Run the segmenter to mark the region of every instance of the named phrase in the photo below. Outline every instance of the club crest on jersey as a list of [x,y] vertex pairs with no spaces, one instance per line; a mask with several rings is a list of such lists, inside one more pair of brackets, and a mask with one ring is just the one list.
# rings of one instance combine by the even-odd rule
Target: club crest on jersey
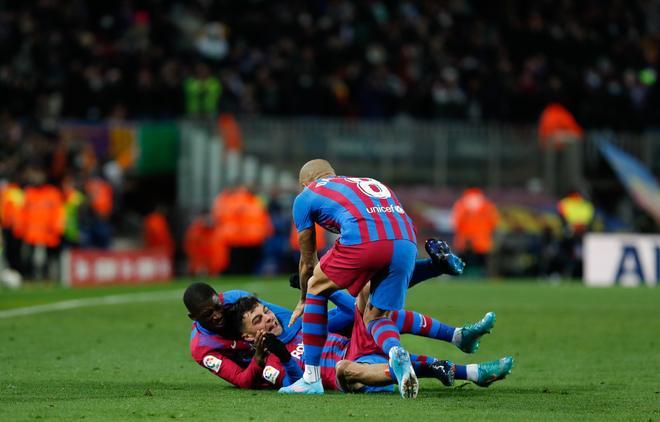
[[211,370],[216,373],[218,373],[220,369],[222,362],[222,360],[216,357],[211,355],[208,355],[203,358],[203,365],[210,370]]
[[272,384],[276,384],[277,379],[280,373],[280,371],[275,368],[271,366],[266,366],[264,369],[262,374],[263,378]]

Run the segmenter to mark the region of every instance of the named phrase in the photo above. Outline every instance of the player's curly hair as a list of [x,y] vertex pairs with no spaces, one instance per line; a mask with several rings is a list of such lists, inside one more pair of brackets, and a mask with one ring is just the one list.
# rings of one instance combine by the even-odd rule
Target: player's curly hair
[[241,298],[233,304],[228,305],[224,308],[225,326],[225,335],[230,338],[235,339],[240,339],[242,335],[243,322],[243,317],[245,313],[251,311],[259,303],[257,297],[253,296],[246,296]]
[[185,291],[183,297],[183,301],[186,307],[191,314],[195,314],[199,309],[199,305],[209,300],[212,296],[217,294],[214,288],[205,283],[197,282],[188,286]]

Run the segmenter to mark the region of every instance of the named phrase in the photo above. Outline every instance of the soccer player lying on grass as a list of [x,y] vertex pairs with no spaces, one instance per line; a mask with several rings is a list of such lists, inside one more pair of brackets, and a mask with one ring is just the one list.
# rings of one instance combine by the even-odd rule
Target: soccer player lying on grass
[[[251,294],[245,291],[235,290],[218,293],[206,283],[194,283],[186,289],[183,299],[193,323],[190,338],[190,349],[193,359],[200,365],[206,368],[213,374],[240,388],[256,388],[268,386],[260,382],[263,367],[261,354],[257,354],[257,359],[252,359],[253,354],[260,350],[253,350],[253,345],[241,340],[227,339],[224,317],[224,310],[226,306],[236,302],[240,298]],[[410,284],[411,287],[424,280],[444,274],[458,275],[463,271],[464,264],[457,256],[453,254],[445,242],[429,238],[425,246],[430,258],[417,260]],[[330,311],[328,323],[331,332],[340,332],[352,328],[353,318],[354,298],[342,292],[332,296],[340,303],[338,307]],[[290,310],[267,302],[261,301],[284,321],[288,321],[292,314]],[[284,341],[288,343],[287,336],[300,330],[301,322],[299,318],[282,336]],[[403,325],[407,321],[403,319],[397,323]]]
[[[362,319],[368,296],[368,289],[357,298],[352,336],[348,338],[337,334],[330,334],[323,347],[321,362],[321,380],[325,389],[358,392],[392,392],[395,381],[389,360],[367,331]],[[285,344],[277,339],[283,330],[282,321],[278,320],[277,316],[254,297],[244,297],[226,311],[229,328],[233,327],[244,340],[256,343],[265,342],[268,353],[265,362],[264,379],[278,386],[286,386],[296,380],[296,371],[291,369],[294,361],[302,369],[302,333],[298,333],[291,341]],[[418,377],[436,378],[446,385],[452,385],[455,376],[472,381],[481,386],[486,387],[496,380],[503,379],[511,369],[512,359],[507,357],[497,361],[470,365],[458,365],[431,357],[411,355],[411,360]],[[494,313],[488,313],[483,320],[473,325],[471,329],[453,329],[454,333],[465,334],[458,344],[463,351],[472,352],[478,348],[480,337],[492,328],[495,318]],[[421,329],[428,327],[428,332],[438,331],[449,327],[427,316],[409,311],[397,311],[390,316],[392,320],[400,318],[412,320],[417,318]],[[405,329],[401,332],[416,332],[419,336],[419,331]],[[448,341],[447,337],[432,337]]]
[[[343,359],[336,363],[336,376],[339,389],[348,392],[392,392],[396,380],[392,375],[391,361],[383,352],[360,321],[368,299],[368,290],[364,289],[358,296],[356,302],[354,324],[350,341]],[[482,387],[487,387],[494,382],[505,378],[510,372],[513,365],[513,358],[508,356],[495,361],[464,365],[456,365],[449,361],[436,359],[428,356],[411,355],[411,360],[417,376],[424,378],[436,377],[446,386],[452,385],[454,379],[469,380]],[[476,351],[479,345],[478,331],[467,332],[458,348],[468,353]],[[495,317],[494,313],[487,313],[483,320],[472,326],[476,328],[482,323],[482,329],[494,325]],[[388,316],[394,320],[410,317],[411,311],[394,311]],[[424,315],[416,314],[422,318],[421,327],[438,323]]]
[[[228,336],[225,321],[226,308],[243,297],[250,296],[248,292],[240,290],[233,290],[217,293],[210,285],[203,283],[193,283],[184,291],[184,302],[189,312],[189,316],[193,321],[190,339],[190,349],[193,359],[212,373],[240,388],[267,388],[272,384],[264,384],[261,377],[264,366],[265,349],[261,338],[254,345],[238,339],[233,339]],[[329,326],[334,330],[339,331],[352,324],[352,311],[354,304],[353,298],[345,294],[336,294],[331,299],[338,307],[329,312]],[[264,304],[284,318],[290,318],[291,311],[278,305],[263,301]],[[290,335],[288,331],[282,333],[284,340]],[[300,329],[300,324],[296,324],[291,330]]]

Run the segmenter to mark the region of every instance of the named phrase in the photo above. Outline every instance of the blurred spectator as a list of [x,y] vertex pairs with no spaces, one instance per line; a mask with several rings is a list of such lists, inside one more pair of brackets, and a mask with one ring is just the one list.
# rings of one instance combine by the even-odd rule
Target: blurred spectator
[[538,130],[539,142],[545,150],[546,158],[546,166],[551,169],[552,179],[547,181],[550,185],[546,188],[552,193],[563,192],[570,187],[581,183],[582,157],[582,146],[579,142],[584,136],[583,130],[570,112],[562,105],[555,103],[551,103],[544,110],[540,117]]
[[202,215],[195,218],[187,229],[184,238],[184,249],[188,263],[188,269],[190,273],[197,276],[204,275],[208,275],[215,276],[225,271],[229,263],[229,254],[228,249],[222,237],[222,232],[220,228],[214,226],[213,221],[210,215]]
[[195,117],[212,117],[217,115],[219,107],[219,101],[222,90],[222,86],[218,78],[211,75],[208,66],[200,62],[196,67],[195,75],[188,77],[185,81],[184,86],[186,105],[186,112],[188,116]]
[[[316,250],[319,251],[319,256],[323,255],[323,252],[327,249],[326,231],[318,225],[315,225],[316,246]],[[297,258],[299,258],[299,254],[300,248],[298,238],[298,232],[296,229],[295,224],[292,223],[290,232],[289,241],[291,247],[293,251],[297,252]],[[298,262],[298,259],[295,260]]]
[[91,213],[88,240],[87,246],[97,248],[106,249],[110,247],[112,235],[112,229],[109,220],[111,216],[113,207],[113,197],[112,188],[108,182],[99,177],[92,177],[85,182],[85,192],[89,199]]
[[20,238],[15,234],[24,202],[24,192],[18,184],[10,180],[3,183],[0,189],[0,222],[2,226],[3,252],[5,260],[9,268],[15,271],[21,272],[22,268],[21,261],[21,251],[22,243]]
[[452,213],[454,232],[453,248],[462,256],[473,274],[483,275],[490,263],[488,258],[493,249],[493,236],[499,217],[496,207],[484,194],[481,189],[474,187],[465,190],[453,206]]
[[595,211],[593,204],[588,200],[577,190],[573,190],[567,195],[558,201],[557,207],[558,213],[562,220],[564,230],[561,242],[561,256],[563,260],[563,276],[567,277],[578,278],[582,278],[582,243],[584,234],[589,231],[594,221]]
[[244,186],[232,189],[228,189],[220,193],[216,198],[213,205],[213,215],[215,224],[220,228],[223,238],[230,250],[230,256],[228,273],[253,273],[260,265],[262,257],[262,249],[265,241],[273,232],[273,226],[265,206],[262,200]]
[[225,58],[228,52],[229,47],[226,38],[226,27],[218,22],[208,22],[198,36],[195,44],[200,54],[209,59],[219,61]]
[[550,148],[561,149],[564,145],[575,142],[583,138],[583,130],[578,124],[573,116],[566,108],[559,104],[555,103],[551,103],[546,107],[541,115],[539,125],[539,139],[543,147]]
[[[60,116],[91,119],[107,116],[158,117],[181,113],[180,99],[173,86],[186,93],[186,113],[193,115],[216,113],[222,88],[222,106],[230,112],[287,115],[320,115],[379,118],[406,115],[418,117],[533,122],[549,102],[561,101],[585,127],[604,126],[635,128],[659,125],[660,85],[658,81],[658,18],[660,6],[656,1],[545,2],[464,0],[445,2],[419,0],[399,2],[343,0],[293,3],[267,2],[222,2],[179,0],[152,2],[129,0],[116,3],[67,1],[5,2],[0,19],[0,51],[5,59],[0,66],[0,109],[34,118],[47,128]],[[193,68],[190,64],[202,60],[209,64]]]
[[63,234],[63,246],[68,247],[78,247],[85,243],[86,235],[84,228],[86,224],[85,215],[87,210],[85,206],[87,198],[81,191],[81,187],[72,176],[66,176],[62,182],[62,189],[65,213],[65,222]]
[[55,280],[60,249],[65,220],[65,213],[62,192],[56,187],[51,184],[46,183],[46,178],[43,172],[35,168],[30,168],[28,174],[28,185],[25,190],[24,203],[20,214],[18,231],[24,242],[28,246],[26,260],[23,266],[27,274],[37,279],[43,279],[47,276]]
[[174,258],[175,249],[175,245],[168,222],[166,218],[162,207],[158,207],[146,216],[143,223],[144,229],[143,233],[144,239],[144,246],[149,249],[160,249],[165,251],[170,258]]

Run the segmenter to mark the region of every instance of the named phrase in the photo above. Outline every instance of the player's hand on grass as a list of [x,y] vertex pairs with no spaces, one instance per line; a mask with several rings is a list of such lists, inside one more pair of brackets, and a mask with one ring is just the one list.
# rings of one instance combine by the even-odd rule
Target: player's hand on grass
[[264,342],[266,351],[275,355],[284,363],[288,362],[292,358],[285,344],[277,338],[274,334],[270,333],[266,333],[264,336]]
[[253,344],[254,350],[254,354],[253,358],[260,366],[264,366],[266,354],[265,339],[265,330],[259,330],[255,336],[255,340]]
[[303,314],[304,308],[304,303],[301,299],[296,306],[292,314],[292,315],[288,324],[289,327],[292,326],[295,321]]

